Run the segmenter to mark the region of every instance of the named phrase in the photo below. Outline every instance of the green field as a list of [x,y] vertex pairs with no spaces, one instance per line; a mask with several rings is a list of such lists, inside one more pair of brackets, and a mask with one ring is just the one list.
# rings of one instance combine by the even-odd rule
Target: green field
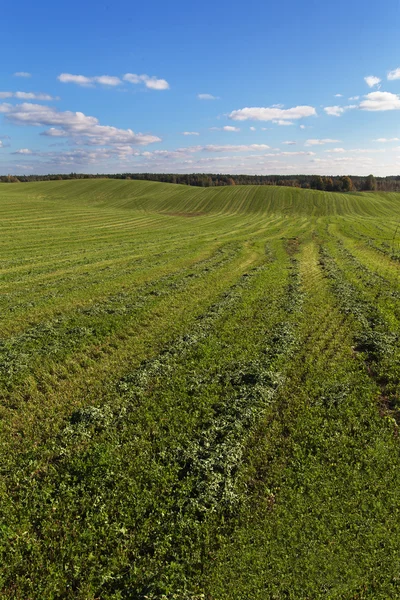
[[0,454],[0,598],[27,600],[173,599],[178,600],[389,599],[400,598],[400,327],[400,193],[335,194],[293,188],[245,186],[198,188],[142,181],[78,180],[0,186]]

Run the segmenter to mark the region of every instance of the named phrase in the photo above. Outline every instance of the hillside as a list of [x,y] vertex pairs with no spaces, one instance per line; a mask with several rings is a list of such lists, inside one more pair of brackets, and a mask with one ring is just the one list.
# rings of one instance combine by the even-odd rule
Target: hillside
[[398,233],[400,193],[335,194],[293,188],[244,186],[201,188],[142,181],[81,180],[0,185],[1,262],[0,329],[0,596],[7,599],[68,600],[154,599],[213,600],[284,598],[399,598],[398,550],[400,543],[400,237]]
[[238,186],[214,188],[197,188],[181,185],[152,182],[104,179],[97,180],[53,181],[1,187],[0,194],[18,198],[57,201],[61,203],[100,206],[104,207],[178,213],[258,213],[262,214],[277,213],[313,216],[326,216],[336,214],[353,214],[377,216],[389,215],[397,208],[400,201],[400,193],[380,193],[364,192],[343,194],[293,188],[266,186]]

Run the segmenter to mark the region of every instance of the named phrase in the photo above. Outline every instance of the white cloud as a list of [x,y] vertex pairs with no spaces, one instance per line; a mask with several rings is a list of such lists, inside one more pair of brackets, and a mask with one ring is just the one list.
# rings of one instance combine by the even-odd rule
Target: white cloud
[[296,142],[294,141],[288,140],[290,141],[286,141],[282,142],[283,144],[288,145],[296,145]]
[[252,125],[249,129],[252,131],[256,131],[256,128],[253,126]]
[[353,105],[341,106],[336,105],[334,106],[330,106],[324,107],[324,110],[328,115],[333,116],[340,117],[345,111],[357,108],[357,105]]
[[366,99],[362,101],[359,106],[362,110],[371,111],[377,111],[400,110],[400,98],[398,95],[388,92],[375,91],[377,92],[372,92],[363,97]]
[[287,151],[282,151],[272,155],[271,153],[271,156],[314,156],[315,154],[314,152],[310,151],[295,151],[291,152]]
[[32,150],[26,148],[22,148],[12,153],[12,154],[21,155],[29,155],[33,154]]
[[383,153],[386,151],[383,149],[374,149],[358,148],[354,148],[356,149],[351,149],[347,151],[350,152],[358,154],[378,153]]
[[240,130],[240,128],[235,127],[231,126],[215,127],[216,126],[209,128],[211,131],[220,131],[235,132],[239,132]]
[[31,76],[32,75],[28,72],[15,72],[14,75],[16,77],[30,78]]
[[343,97],[343,94],[337,93],[339,94],[335,94],[335,97],[339,97],[337,98]]
[[306,146],[310,146],[323,145],[331,143],[338,143],[340,140],[326,138],[324,139],[310,139],[306,140],[305,145]]
[[29,103],[23,103],[14,106],[3,102],[0,106],[0,113],[4,113],[9,121],[20,125],[41,126],[50,126],[49,130],[45,131],[44,134],[56,137],[61,137],[60,131],[78,141],[82,140],[87,144],[98,145],[121,144],[144,145],[162,140],[158,137],[134,132],[130,129],[120,129],[115,127],[100,125],[97,118],[85,115],[81,112],[59,111],[52,107]]
[[147,88],[157,90],[165,90],[170,88],[169,83],[164,79],[159,79],[154,76],[150,76],[146,74],[139,75],[130,73],[126,73],[123,77],[123,80],[128,82],[132,84],[138,84],[143,83]]
[[[105,86],[113,87],[121,85],[122,81],[120,77],[105,75],[89,77],[82,75],[75,75],[67,73],[62,73],[57,79],[63,83],[72,83],[86,87],[98,84]],[[144,84],[147,88],[155,90],[165,90],[170,88],[169,83],[164,79],[160,79],[154,76],[150,76],[146,74],[139,75],[130,73],[126,73],[123,77],[123,81],[135,84]]]
[[0,139],[0,148],[4,147],[3,146],[3,143]]
[[208,145],[200,147],[194,147],[197,149],[194,151],[219,152],[224,152],[224,151],[228,152],[232,151],[234,152],[243,151],[247,152],[248,151],[259,151],[266,150],[270,148],[270,146],[263,144],[252,144],[248,145]]
[[375,76],[368,76],[363,78],[369,87],[373,87],[381,83],[381,79]]
[[116,86],[121,84],[121,81],[119,77],[114,76],[102,75],[103,76],[94,77],[95,82],[100,84],[103,85],[112,86]]
[[346,110],[342,107],[338,106],[328,106],[323,108],[326,113],[327,114],[331,116],[336,116],[338,117],[342,115],[345,111]]
[[337,148],[336,148],[325,150],[326,153],[342,153],[346,152],[345,149],[339,147]]
[[373,141],[381,143],[393,142],[400,141],[400,138],[394,137],[392,138],[380,138],[373,140]]
[[393,70],[388,73],[387,78],[389,80],[395,80],[400,79],[400,68],[396,68],[398,69]]
[[193,135],[198,136],[199,134],[199,132],[191,131],[193,132],[187,131],[183,132],[182,131],[182,135],[189,136]]
[[292,121],[280,119],[274,119],[271,121],[275,124],[282,126],[289,126],[294,124]]
[[215,100],[219,99],[219,97],[211,95],[212,94],[202,93],[200,94],[198,94],[197,97],[202,100]]
[[300,129],[305,129],[306,127],[306,126],[302,124],[298,127],[300,127]]
[[60,98],[53,97],[47,94],[40,93],[26,92],[22,92],[18,91],[16,92],[0,92],[0,99],[14,98],[27,100],[48,101],[57,100]]
[[296,106],[296,107],[285,109],[274,107],[248,107],[233,111],[228,115],[232,120],[241,121],[247,120],[270,121],[279,122],[279,124],[285,123],[292,120],[310,116],[316,115],[316,111],[314,107],[308,106]]
[[349,97],[349,101],[358,101],[360,98],[360,96],[352,96],[354,97]]
[[44,131],[41,135],[52,137],[67,137],[67,133],[64,131],[63,130],[52,127],[51,126],[48,130]]
[[93,82],[93,78],[88,77],[81,75],[76,75],[65,73],[61,73],[57,78],[60,82],[65,83],[74,83],[78,85],[85,86],[91,85]]

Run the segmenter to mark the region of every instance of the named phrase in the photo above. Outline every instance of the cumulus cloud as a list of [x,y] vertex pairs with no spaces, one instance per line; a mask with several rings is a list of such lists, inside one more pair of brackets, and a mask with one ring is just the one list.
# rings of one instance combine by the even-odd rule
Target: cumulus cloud
[[123,76],[123,80],[128,82],[132,84],[139,84],[143,83],[147,88],[157,90],[165,90],[170,88],[169,83],[164,79],[160,79],[154,76],[150,76],[146,74],[139,75],[131,73],[127,73]]
[[19,99],[28,100],[47,101],[58,100],[58,97],[53,97],[50,95],[41,93],[25,92],[18,91],[16,92],[0,92],[0,99],[16,98]]
[[392,138],[380,138],[373,140],[373,141],[381,143],[395,142],[400,141],[400,138],[394,137]]
[[298,127],[300,127],[300,129],[305,129],[306,127],[306,126],[302,124]]
[[323,145],[332,143],[336,143],[340,142],[340,140],[334,139],[324,138],[326,139],[310,139],[306,140],[305,145],[306,146],[310,146]]
[[120,129],[115,127],[100,125],[97,118],[91,116],[87,116],[82,112],[60,111],[52,107],[29,103],[23,103],[14,106],[3,102],[0,106],[0,113],[4,113],[9,121],[15,124],[41,127],[46,126],[51,127],[43,134],[55,137],[61,137],[60,131],[76,140],[82,140],[87,144],[97,145],[120,144],[145,145],[162,140],[158,137],[140,133],[135,133],[130,129]]
[[388,73],[387,78],[389,80],[395,80],[400,79],[400,68],[396,68],[398,69],[393,70]]
[[219,99],[219,97],[211,95],[212,94],[205,93],[201,93],[197,95],[198,98],[202,100],[215,100]]
[[400,110],[400,98],[398,95],[388,92],[375,91],[377,92],[372,92],[363,97],[365,98],[359,105],[360,109],[368,111],[377,111]]
[[198,136],[199,134],[199,132],[191,131],[185,131],[181,133],[183,134],[181,135],[189,136],[193,135]]
[[316,115],[316,111],[314,107],[308,106],[297,106],[292,108],[286,109],[275,107],[248,107],[241,109],[232,111],[229,115],[229,118],[236,121],[254,120],[261,121],[271,121],[276,122],[279,124],[286,124],[291,121],[305,117]]
[[14,75],[16,77],[30,78],[31,77],[31,73],[22,71],[20,72],[15,72]]
[[282,142],[283,144],[288,145],[296,145],[296,142],[291,140]]
[[256,128],[253,126],[252,125],[249,129],[252,131],[256,131]]
[[363,78],[369,87],[373,87],[376,86],[381,83],[381,79],[375,76],[368,76]]

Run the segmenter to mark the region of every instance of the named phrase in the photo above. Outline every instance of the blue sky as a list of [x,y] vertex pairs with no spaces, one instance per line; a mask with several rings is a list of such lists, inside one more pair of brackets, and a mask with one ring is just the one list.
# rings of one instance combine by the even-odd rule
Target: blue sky
[[400,43],[399,39],[400,7],[398,0],[374,1],[282,0],[278,2],[204,1],[200,3],[177,1],[115,2],[21,2],[2,7],[0,102],[0,173],[126,172],[131,171],[176,172],[369,174],[398,174],[400,170]]

